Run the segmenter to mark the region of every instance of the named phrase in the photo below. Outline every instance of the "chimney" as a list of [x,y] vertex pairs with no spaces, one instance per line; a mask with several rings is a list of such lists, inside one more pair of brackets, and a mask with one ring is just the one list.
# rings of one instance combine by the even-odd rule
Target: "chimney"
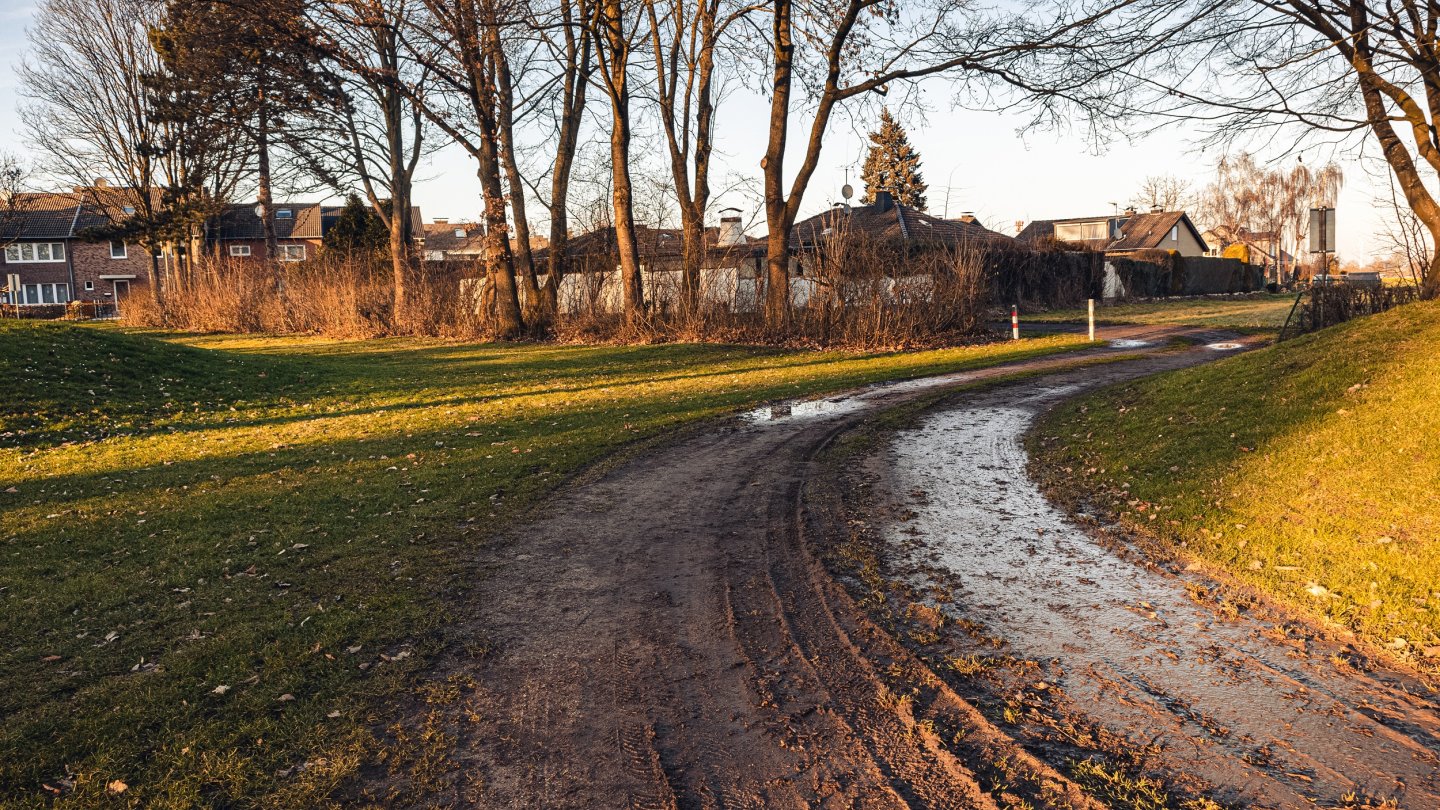
[[726,247],[745,244],[745,238],[739,209],[733,208],[726,208],[721,211],[716,245],[720,247]]
[[1124,215],[1128,217],[1133,217],[1137,213],[1134,205],[1129,205],[1124,211]]
[[881,212],[887,212],[894,207],[894,198],[890,191],[878,191],[875,196],[875,201],[874,206]]
[[1022,220],[1016,220],[1014,223],[1015,230],[1017,235],[1023,231],[1025,222]]
[[969,224],[973,224],[977,222],[977,219],[972,212],[962,212],[958,219],[961,222]]
[[1157,203],[1153,204],[1149,212],[1153,214],[1163,213],[1164,210],[1162,206]]
[[444,225],[449,223],[449,219],[445,217],[438,217],[433,219],[433,224]]

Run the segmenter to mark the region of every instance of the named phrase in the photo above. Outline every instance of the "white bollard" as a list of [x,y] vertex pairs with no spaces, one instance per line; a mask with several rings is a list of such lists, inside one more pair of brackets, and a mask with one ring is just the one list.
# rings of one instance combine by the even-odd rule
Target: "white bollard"
[[1092,298],[1088,300],[1088,337],[1091,342],[1095,341],[1095,300]]

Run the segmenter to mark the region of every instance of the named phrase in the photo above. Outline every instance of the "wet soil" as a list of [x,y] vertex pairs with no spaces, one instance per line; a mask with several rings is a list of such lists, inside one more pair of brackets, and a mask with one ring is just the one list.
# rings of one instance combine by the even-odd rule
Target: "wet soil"
[[1348,646],[1173,562],[1156,562],[1137,551],[1116,527],[1101,526],[1087,514],[1074,518],[1050,503],[1028,474],[1022,438],[1039,412],[1124,370],[1062,372],[963,395],[881,439],[878,450],[847,472],[848,520],[865,528],[872,582],[851,566],[851,591],[882,587],[890,598],[871,615],[937,669],[957,695],[988,711],[1005,733],[1025,748],[1060,764],[1096,757],[1137,778],[1164,785],[1172,807],[1199,797],[1241,807],[1440,807],[1440,716],[1433,687],[1407,673],[1390,670]]
[[[566,488],[540,516],[481,552],[472,592],[474,620],[456,631],[457,651],[436,673],[427,698],[390,727],[392,759],[369,770],[352,803],[434,807],[1102,807],[1067,775],[962,696],[878,623],[811,551],[832,542],[845,519],[836,508],[806,500],[822,448],[878,412],[1003,375],[1050,373],[1121,353],[1107,345],[1086,352],[980,371],[878,386],[819,401],[782,404],[697,430]],[[1111,333],[1153,345],[1136,359],[1088,366],[1076,376],[1094,385],[1209,360],[1222,354],[1202,349],[1160,351],[1180,330],[1143,328]],[[1190,339],[1205,344],[1234,336],[1196,332]]]

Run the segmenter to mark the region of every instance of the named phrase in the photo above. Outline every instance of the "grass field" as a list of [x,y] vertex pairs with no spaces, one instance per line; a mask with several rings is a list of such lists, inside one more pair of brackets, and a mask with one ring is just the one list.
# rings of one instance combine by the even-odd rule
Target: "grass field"
[[478,546],[582,467],[627,445],[684,423],[761,401],[1032,357],[1082,346],[1076,338],[1063,337],[907,354],[847,355],[688,345],[597,347],[458,345],[412,340],[338,342],[301,338],[145,335],[104,328],[10,322],[0,330],[0,630],[0,807],[315,807],[375,752],[373,730],[385,702],[413,688],[415,673],[452,639],[445,632],[465,603]]
[[[1097,305],[1096,314],[1097,324],[1183,325],[1254,330],[1278,330],[1283,326],[1295,299],[1294,294],[1257,294],[1240,298],[1193,298],[1103,306]],[[1059,310],[1022,317],[1022,321],[1041,322],[1082,322],[1088,317],[1085,309]]]
[[1363,637],[1432,669],[1440,664],[1440,442],[1440,303],[1407,306],[1217,363],[1117,387],[1062,407],[1037,428],[1030,442],[1043,468],[1080,488],[1104,491],[1126,521],[1311,615],[1351,628]]

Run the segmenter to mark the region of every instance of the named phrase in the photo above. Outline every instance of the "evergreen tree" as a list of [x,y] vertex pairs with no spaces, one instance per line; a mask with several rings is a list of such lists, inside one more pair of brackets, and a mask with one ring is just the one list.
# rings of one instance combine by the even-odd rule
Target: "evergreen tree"
[[334,251],[351,257],[378,254],[387,249],[389,242],[389,231],[385,224],[372,208],[362,201],[357,194],[352,193],[347,198],[346,203],[336,220],[324,237],[323,244],[326,251]]
[[897,203],[924,211],[927,205],[925,194],[927,187],[920,172],[920,156],[911,145],[904,129],[885,108],[881,114],[880,129],[869,134],[871,145],[862,170],[862,178],[866,187],[862,203],[873,204],[878,191],[889,191]]

